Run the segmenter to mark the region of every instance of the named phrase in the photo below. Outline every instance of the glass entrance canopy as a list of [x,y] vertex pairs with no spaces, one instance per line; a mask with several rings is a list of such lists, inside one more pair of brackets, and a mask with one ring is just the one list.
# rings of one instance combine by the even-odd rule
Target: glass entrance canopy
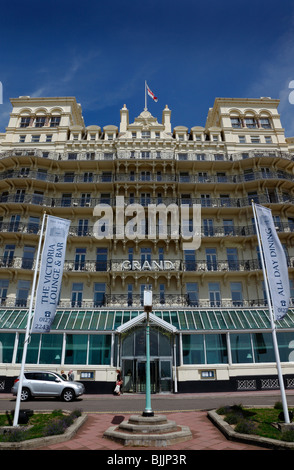
[[[240,308],[232,309],[212,309],[155,310],[151,313],[157,317],[157,318],[173,326],[179,331],[216,331],[267,330],[271,328],[268,309],[244,309]],[[105,309],[97,310],[63,309],[57,310],[55,318],[51,328],[51,332],[72,331],[80,332],[83,331],[94,331],[98,332],[109,331],[113,331],[142,314],[142,310],[110,310]],[[0,312],[0,330],[5,331],[10,331],[25,330],[27,323],[28,309],[2,309]],[[294,309],[289,309],[288,314],[281,320],[276,322],[277,329],[294,329]]]

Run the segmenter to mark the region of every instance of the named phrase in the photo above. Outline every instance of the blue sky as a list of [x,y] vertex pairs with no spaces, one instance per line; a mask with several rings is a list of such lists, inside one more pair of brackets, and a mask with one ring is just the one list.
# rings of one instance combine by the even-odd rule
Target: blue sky
[[289,82],[294,79],[294,1],[253,0],[205,0],[149,0],[145,2],[134,0],[91,1],[61,0],[51,0],[47,2],[11,0],[0,5],[0,42],[1,48],[0,77],[3,87],[3,102],[0,106],[0,133],[5,130],[11,110],[9,98],[23,95],[38,96],[75,96],[82,107],[85,125],[97,124],[102,127],[109,124],[119,125],[120,110],[125,103],[129,109],[131,122],[144,108],[144,80],[158,97],[158,104],[148,99],[148,110],[161,121],[163,109],[167,103],[172,112],[172,126],[183,125],[189,127],[205,124],[208,109],[213,106],[215,97],[253,97],[268,96],[282,100],[279,109],[287,136],[294,136],[294,105],[289,103]]

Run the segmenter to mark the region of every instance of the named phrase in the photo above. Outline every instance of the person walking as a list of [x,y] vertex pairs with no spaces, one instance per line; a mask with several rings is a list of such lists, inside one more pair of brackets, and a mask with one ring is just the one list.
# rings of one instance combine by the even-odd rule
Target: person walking
[[119,369],[115,372],[117,372],[116,384],[115,386],[114,393],[119,396],[122,392],[121,389],[123,382],[121,375],[121,373]]
[[68,374],[68,380],[70,381],[74,381],[74,377],[73,370],[70,370]]

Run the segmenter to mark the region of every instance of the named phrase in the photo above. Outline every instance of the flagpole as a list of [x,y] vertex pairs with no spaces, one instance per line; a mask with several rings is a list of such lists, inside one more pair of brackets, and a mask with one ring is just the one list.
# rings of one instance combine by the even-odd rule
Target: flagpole
[[276,326],[274,322],[273,312],[272,308],[270,292],[269,293],[268,279],[265,265],[264,258],[263,250],[259,230],[259,226],[255,210],[255,204],[252,200],[252,206],[255,223],[259,248],[260,252],[265,286],[266,294],[269,310],[273,342],[277,368],[280,387],[280,392],[281,392],[283,408],[285,423],[288,424],[290,423],[288,408],[287,403],[282,372],[276,332]]
[[145,80],[145,108],[143,109],[147,110],[147,84]]
[[18,422],[20,406],[22,388],[24,372],[27,350],[30,333],[30,329],[34,296],[36,283],[40,253],[41,249],[42,237],[43,234],[46,215],[46,211],[43,215],[43,217],[39,239],[38,252],[37,250],[36,262],[33,280],[29,310],[25,336],[22,359],[21,368],[19,379],[17,396],[15,409],[14,416],[13,426],[18,426]]

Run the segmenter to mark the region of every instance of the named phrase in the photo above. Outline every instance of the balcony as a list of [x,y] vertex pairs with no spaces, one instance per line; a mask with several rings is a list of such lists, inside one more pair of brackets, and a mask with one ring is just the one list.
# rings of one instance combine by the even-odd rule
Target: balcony
[[[89,152],[90,151],[72,152],[59,152],[36,148],[23,148],[19,147],[12,150],[8,150],[0,153],[0,159],[5,158],[27,156],[41,158],[46,158],[51,160],[68,161],[68,160],[75,161],[104,160],[141,159],[140,152],[133,154],[129,151],[118,151],[117,153],[97,151]],[[246,153],[246,158],[280,158],[294,161],[294,155],[288,152],[284,152],[274,149],[270,150],[260,149],[254,149],[247,152],[238,152],[231,154],[225,152],[218,154],[210,150],[199,153],[194,151],[186,152],[184,161],[235,161],[244,160]],[[182,160],[182,154],[175,151],[161,151],[160,153],[151,151],[149,159],[157,159]],[[212,142],[203,142],[209,148]],[[88,145],[87,140],[84,145]]]

